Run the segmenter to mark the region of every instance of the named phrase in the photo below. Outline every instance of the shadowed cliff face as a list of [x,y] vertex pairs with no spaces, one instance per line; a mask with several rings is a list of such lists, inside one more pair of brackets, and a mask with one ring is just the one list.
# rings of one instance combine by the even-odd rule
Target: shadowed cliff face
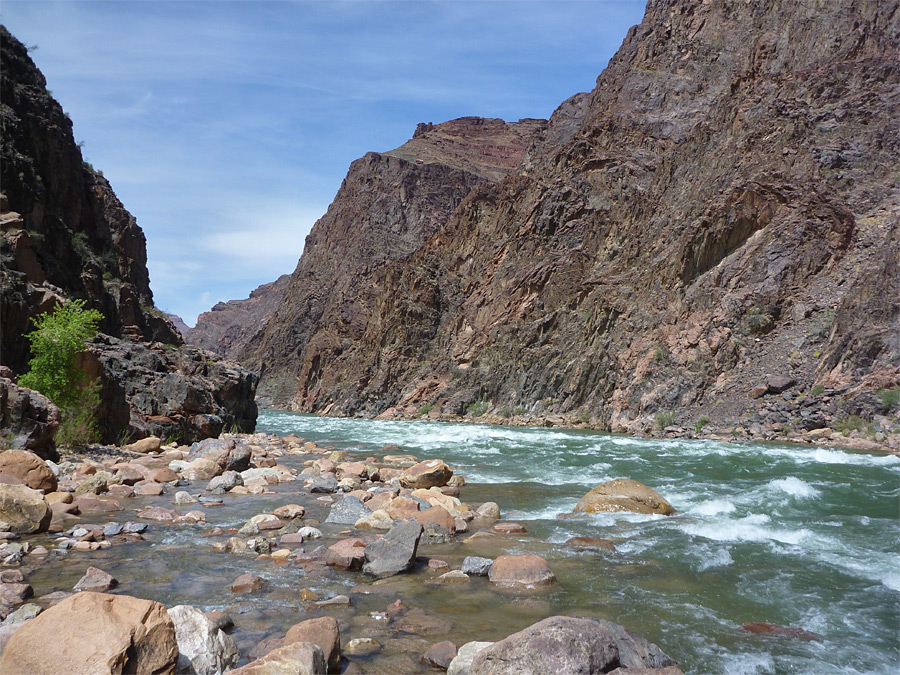
[[[0,315],[0,361],[15,373],[25,373],[30,355],[26,334],[32,330],[31,319],[65,299],[80,298],[102,313],[101,334],[91,348],[95,363],[90,373],[101,382],[101,409],[98,416],[105,442],[156,433],[190,441],[216,434],[231,425],[252,431],[257,413],[253,400],[257,375],[200,350],[181,347],[183,339],[170,320],[154,306],[149,284],[145,236],[132,215],[125,209],[102,174],[85,163],[72,135],[72,123],[46,88],[46,82],[20,42],[0,26],[2,45],[2,92],[0,96],[0,130],[2,134],[2,199],[0,205]],[[131,363],[134,354],[151,353],[147,341],[162,355],[144,359],[151,365]]]
[[425,148],[417,144],[441,127],[420,127],[412,141],[392,153],[368,156],[354,163],[328,214],[316,225],[281,305],[245,357],[279,385],[295,409],[340,414],[410,414],[425,403],[444,414],[464,414],[473,400],[488,400],[494,412],[516,410],[588,420],[612,429],[645,430],[659,412],[673,411],[687,424],[699,414],[732,419],[749,408],[748,392],[768,375],[790,375],[806,388],[816,381],[841,389],[874,372],[899,380],[900,343],[897,298],[898,138],[900,12],[896,2],[794,3],[653,1],[589,94],[565,101],[548,124],[529,123],[530,147],[516,167],[506,151],[503,172],[462,173],[478,143],[457,143],[435,162],[429,153],[472,129],[447,130]]

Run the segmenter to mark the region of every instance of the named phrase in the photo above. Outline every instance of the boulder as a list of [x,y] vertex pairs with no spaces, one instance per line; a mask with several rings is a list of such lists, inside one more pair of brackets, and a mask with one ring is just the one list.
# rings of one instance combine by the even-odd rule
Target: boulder
[[22,625],[10,638],[0,658],[0,672],[19,673],[65,673],[69,675],[94,675],[99,672],[155,674],[174,673],[178,655],[174,626],[162,604],[129,596],[84,592],[68,597]]
[[366,657],[380,652],[382,648],[382,644],[375,639],[374,638],[357,638],[353,639],[344,647],[344,653],[358,657]]
[[447,669],[447,675],[469,675],[474,658],[482,651],[496,643],[490,642],[482,642],[475,641],[466,643],[459,648],[457,654],[453,659]]
[[500,510],[498,505],[494,502],[486,502],[480,505],[476,511],[478,517],[489,519],[500,519]]
[[756,634],[764,634],[777,635],[800,639],[806,641],[824,641],[821,635],[795,627],[787,627],[760,622],[750,622],[742,624],[742,629],[748,632]]
[[646,514],[653,514],[672,515],[677,511],[660,495],[655,491],[642,483],[629,479],[616,479],[599,485],[585,495],[578,503],[573,512],[595,513],[604,512],[630,512]]
[[386,510],[381,509],[372,512],[368,515],[356,521],[354,525],[355,529],[373,529],[388,530],[393,526],[394,522]]
[[493,564],[493,560],[488,558],[473,556],[468,556],[462,561],[461,571],[470,576],[488,576],[490,570]]
[[273,650],[264,656],[240,668],[229,671],[229,675],[326,675],[327,671],[324,655],[321,648],[317,645],[306,642],[295,642]]
[[305,514],[305,508],[296,504],[287,504],[274,509],[272,513],[281,520],[289,520],[298,518],[302,518]]
[[597,622],[589,619],[555,616],[538,622],[480,651],[473,660],[470,671],[471,675],[519,675],[523,673],[552,673],[556,675],[597,675],[608,672],[619,665],[619,651],[614,637]]
[[248,593],[258,590],[262,587],[263,582],[262,578],[251,573],[245,573],[236,578],[232,584],[232,592],[236,594]]
[[489,571],[488,576],[491,583],[502,587],[520,589],[529,589],[547,586],[555,583],[555,576],[544,558],[531,554],[524,554],[520,555],[502,555],[495,559]]
[[311,479],[308,483],[308,488],[311,493],[316,493],[331,494],[337,491],[339,487],[337,478],[331,474],[326,474],[321,476],[317,476]]
[[416,521],[424,526],[430,523],[434,523],[446,529],[451,535],[456,533],[455,518],[442,506],[434,506],[424,511],[420,511],[413,514]]
[[229,470],[213,478],[209,481],[206,487],[206,491],[216,494],[223,494],[235,487],[244,484],[243,478],[239,472]]
[[14,449],[0,453],[0,482],[3,476],[9,476],[21,480],[22,484],[45,494],[56,491],[58,484],[58,479],[45,461],[32,452]]
[[52,517],[52,511],[41,493],[24,485],[18,485],[0,484],[0,530],[4,530],[22,534],[26,534],[44,531],[48,528]]
[[177,666],[178,672],[200,675],[216,675],[236,665],[240,659],[240,652],[232,638],[223,632],[213,621],[197,608],[186,605],[179,605],[169,609],[168,613],[174,625],[179,654]]
[[332,617],[321,617],[307,620],[294,625],[288,630],[284,640],[285,645],[301,642],[312,643],[321,648],[324,656],[327,670],[332,673],[340,673],[341,649],[340,631],[337,621]]
[[326,523],[348,524],[352,525],[362,518],[369,516],[371,512],[357,497],[347,496],[332,505],[331,509],[325,520]]
[[225,439],[209,438],[192,445],[187,459],[192,462],[197,459],[205,459],[214,462],[218,467],[218,474],[228,471],[242,472],[250,468],[251,450],[247,444],[232,438]]
[[444,641],[434,644],[428,648],[422,657],[422,662],[432,667],[442,669],[447,669],[457,654],[457,647],[452,641]]
[[9,448],[31,451],[42,458],[58,462],[59,456],[55,448],[54,437],[60,423],[60,410],[48,398],[33,390],[18,386],[10,379],[0,376],[0,427],[3,431]]
[[438,487],[445,486],[454,473],[443,460],[437,459],[423,461],[404,470],[401,474],[399,479],[402,486],[411,489]]
[[325,555],[325,561],[326,565],[338,567],[344,569],[358,569],[362,566],[365,559],[365,544],[360,538],[351,538],[338,541],[327,549]]
[[106,572],[96,567],[90,566],[86,571],[85,575],[77,582],[73,589],[76,592],[83,592],[87,591],[100,592],[112,589],[118,585],[118,580]]
[[365,556],[366,562],[363,567],[364,572],[380,578],[392,576],[409,570],[414,563],[418,546],[423,530],[421,525],[413,521],[401,521],[394,524],[388,532],[383,537],[368,545],[365,549]]
[[125,449],[133,452],[141,454],[158,453],[161,448],[161,438],[152,435],[125,446]]
[[21,581],[6,581],[0,582],[0,605],[13,606],[21,604],[27,599],[33,595],[33,589],[30,584],[25,583]]

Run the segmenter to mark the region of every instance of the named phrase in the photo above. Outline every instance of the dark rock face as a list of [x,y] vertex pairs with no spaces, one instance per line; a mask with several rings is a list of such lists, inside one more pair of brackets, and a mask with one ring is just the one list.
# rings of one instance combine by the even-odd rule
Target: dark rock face
[[290,275],[282,275],[276,281],[262,285],[250,293],[247,299],[218,303],[211,310],[200,315],[194,328],[187,328],[184,334],[186,342],[216,353],[226,358],[233,359],[245,348],[248,342],[268,321],[280,301],[289,282]]
[[[31,329],[30,320],[67,298],[80,298],[102,313],[101,332],[83,361],[93,377],[100,379],[102,403],[99,418],[105,443],[153,434],[189,442],[214,435],[231,426],[249,432],[255,425],[256,407],[253,401],[257,379],[254,374],[194,347],[178,349],[183,340],[171,321],[154,306],[147,268],[145,236],[132,215],[123,207],[102,175],[85,163],[72,134],[72,123],[47,90],[45,80],[28,55],[25,47],[2,27],[2,86],[0,112],[2,185],[4,193],[0,202],[0,264],[2,328],[0,335],[0,359],[14,372],[25,373],[29,356],[26,335]],[[35,434],[42,435],[49,422],[36,418]],[[3,428],[7,429],[8,416],[4,407]],[[10,409],[12,416],[32,415]]]
[[82,365],[89,374],[100,382],[101,407],[98,415],[103,441],[110,443],[120,441],[123,434],[133,439],[153,435],[164,439],[175,438],[182,442],[192,442],[219,435],[224,430],[253,431],[258,411],[253,396],[258,378],[255,374],[204,350],[194,347],[174,348],[126,341],[100,334],[89,346],[89,350],[82,358]]
[[53,437],[60,423],[60,411],[49,399],[37,392],[26,388],[20,387],[8,378],[0,378],[0,426],[3,436],[3,448],[30,450],[42,458],[58,461],[59,457],[54,444]]
[[684,423],[705,414],[716,420],[735,419],[756,405],[750,389],[773,373],[794,379],[801,391],[816,383],[840,389],[876,370],[898,371],[898,250],[900,210],[895,168],[900,162],[900,118],[893,113],[900,98],[899,14],[892,3],[862,0],[813,7],[779,0],[744,4],[651,0],[642,23],[632,29],[591,93],[567,100],[548,122],[506,127],[531,144],[527,152],[498,151],[505,161],[485,170],[467,165],[492,121],[419,127],[413,140],[393,153],[368,155],[354,163],[327,214],[315,226],[282,303],[242,357],[299,410],[351,415],[413,414],[427,403],[435,413],[464,414],[481,400],[488,411],[524,409],[538,418],[590,419],[594,425],[620,431],[649,431],[658,414],[675,410]]

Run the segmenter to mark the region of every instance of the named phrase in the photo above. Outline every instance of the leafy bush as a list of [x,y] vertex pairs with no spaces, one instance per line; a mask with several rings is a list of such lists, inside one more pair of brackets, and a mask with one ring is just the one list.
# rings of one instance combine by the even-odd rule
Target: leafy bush
[[433,404],[427,403],[421,406],[418,410],[419,415],[424,416],[429,414],[433,408]]
[[657,426],[659,430],[663,430],[667,427],[675,425],[675,418],[673,413],[669,412],[660,412],[655,417],[655,421]]
[[25,336],[31,343],[32,358],[29,362],[30,371],[19,379],[20,385],[38,391],[48,397],[60,408],[62,419],[57,438],[61,444],[68,445],[93,442],[97,436],[95,411],[99,404],[99,393],[97,385],[88,382],[88,376],[77,367],[77,357],[85,349],[87,342],[96,335],[102,315],[99,311],[84,308],[85,300],[71,300],[58,305],[52,312],[43,314],[32,321],[36,329]]
[[900,404],[900,388],[893,388],[891,389],[883,389],[878,391],[877,393],[881,406],[884,411],[888,411],[896,407],[899,402]]
[[710,423],[710,418],[705,416],[701,416],[694,425],[696,433],[700,433],[706,424]]
[[468,405],[467,410],[468,414],[473,417],[480,417],[485,414],[490,407],[490,402],[485,399],[480,399],[475,401],[474,401]]
[[811,393],[813,397],[819,397],[823,395],[825,390],[824,386],[821,384],[817,384],[812,388]]

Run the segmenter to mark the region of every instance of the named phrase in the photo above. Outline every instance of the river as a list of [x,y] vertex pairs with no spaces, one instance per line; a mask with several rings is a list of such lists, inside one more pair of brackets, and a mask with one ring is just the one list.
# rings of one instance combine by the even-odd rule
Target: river
[[[275,411],[262,412],[258,429],[282,435],[292,433],[365,456],[390,443],[422,458],[442,457],[468,479],[461,498],[474,502],[492,500],[501,504],[504,519],[523,523],[530,532],[509,546],[510,550],[538,551],[548,559],[560,582],[554,590],[537,597],[499,597],[483,619],[466,613],[479,611],[463,595],[454,603],[437,603],[444,615],[461,625],[485,625],[481,639],[497,639],[547,614],[581,614],[614,620],[656,642],[690,673],[894,673],[900,661],[900,457],[804,446],[633,438],[573,430],[320,418]],[[598,483],[618,477],[632,478],[655,488],[680,512],[672,517],[617,514],[587,515],[561,520],[556,515],[570,512],[582,495]],[[823,636],[820,642],[745,633],[740,626],[746,622],[764,622],[802,628]],[[617,552],[600,554],[570,550],[562,544],[575,535],[613,539]]]

